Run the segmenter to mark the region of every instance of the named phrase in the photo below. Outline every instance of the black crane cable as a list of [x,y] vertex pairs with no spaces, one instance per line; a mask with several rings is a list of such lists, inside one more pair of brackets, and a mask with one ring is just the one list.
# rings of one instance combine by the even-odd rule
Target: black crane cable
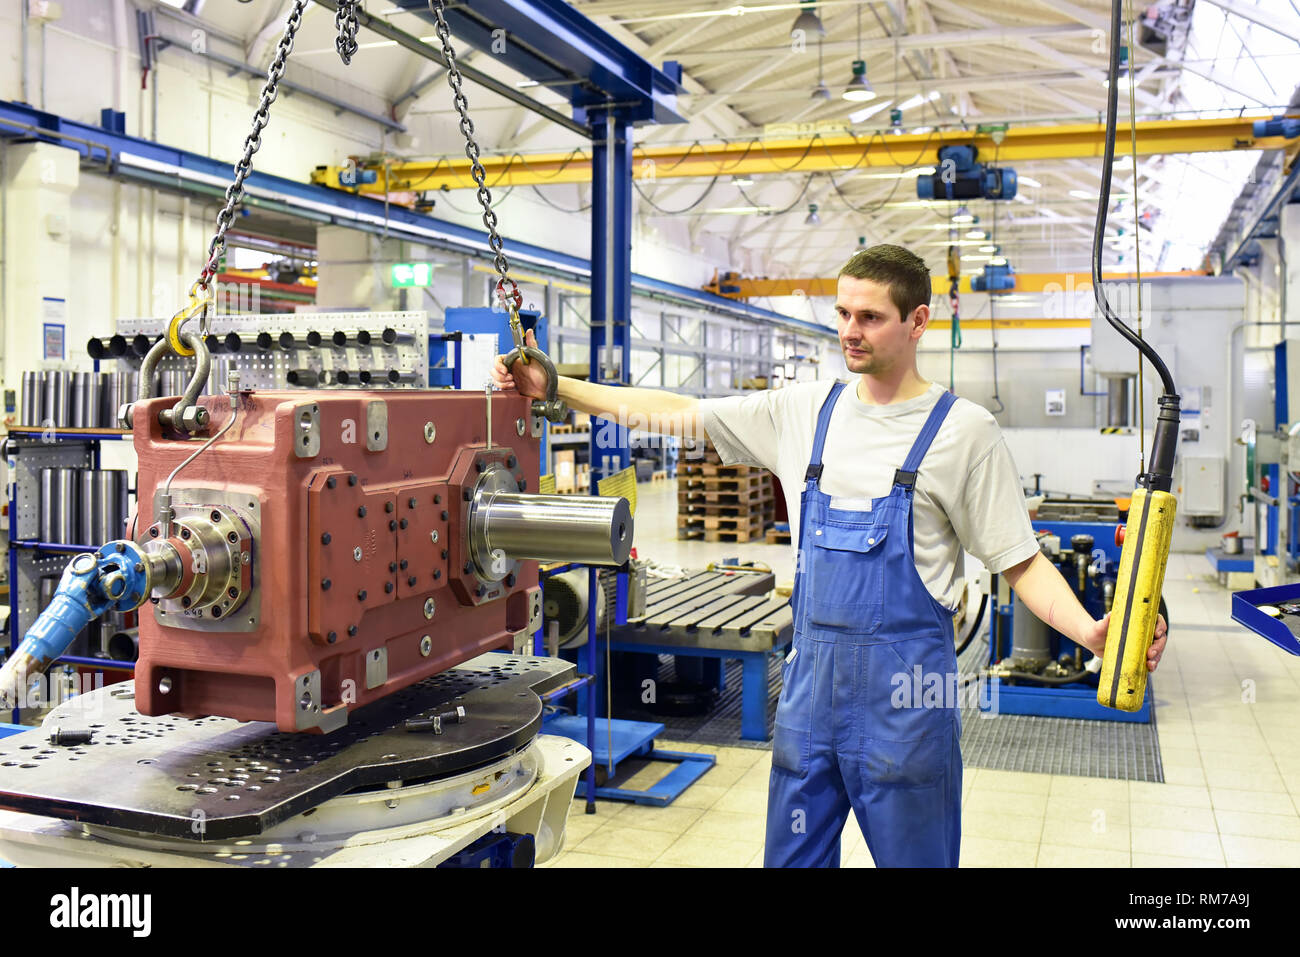
[[1099,202],[1093,240],[1092,278],[1095,301],[1100,312],[1118,333],[1137,348],[1151,363],[1161,378],[1166,395],[1177,395],[1173,378],[1161,357],[1146,341],[1139,337],[1115,314],[1106,297],[1102,284],[1102,249],[1105,237],[1105,227],[1109,203],[1117,121],[1118,81],[1122,0],[1112,0],[1110,28],[1111,32],[1109,53],[1106,131]]

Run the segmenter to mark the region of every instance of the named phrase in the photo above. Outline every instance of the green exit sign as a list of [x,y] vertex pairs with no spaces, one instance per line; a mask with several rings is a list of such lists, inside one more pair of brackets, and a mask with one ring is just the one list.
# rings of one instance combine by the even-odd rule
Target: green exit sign
[[404,287],[426,287],[431,285],[434,268],[432,263],[402,263],[393,265],[391,270],[392,286],[397,288]]

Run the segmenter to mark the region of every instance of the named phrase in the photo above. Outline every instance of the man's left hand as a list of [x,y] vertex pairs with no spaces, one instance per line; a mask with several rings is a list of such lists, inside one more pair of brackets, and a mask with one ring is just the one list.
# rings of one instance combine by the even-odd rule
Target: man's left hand
[[[1100,620],[1094,621],[1081,636],[1081,643],[1099,657],[1103,655],[1106,641],[1110,612]],[[1165,649],[1168,626],[1163,616],[1158,616],[1153,639],[1147,653],[1147,669],[1151,673],[1156,669]]]

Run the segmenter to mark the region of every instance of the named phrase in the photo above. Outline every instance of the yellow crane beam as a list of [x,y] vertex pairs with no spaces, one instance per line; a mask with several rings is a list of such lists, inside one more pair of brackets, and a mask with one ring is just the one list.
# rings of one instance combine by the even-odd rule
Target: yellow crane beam
[[[934,164],[939,147],[951,144],[975,144],[982,162],[1013,163],[1026,161],[1102,157],[1104,148],[1104,123],[966,131],[945,130],[922,134],[885,135],[878,132],[866,137],[816,135],[811,138],[641,147],[634,150],[634,178],[645,183],[663,179],[849,171],[860,167],[896,169]],[[348,191],[376,194],[475,188],[468,159],[442,158],[425,161],[358,160],[356,167],[320,166],[313,171],[311,181]],[[1146,121],[1137,123],[1137,153],[1143,155],[1285,148],[1288,142],[1282,137],[1255,138],[1251,127],[1256,117]],[[591,181],[591,153],[575,149],[566,153],[488,155],[481,158],[489,187],[586,183]]]
[[[757,279],[724,276],[703,287],[705,291],[733,299],[746,299],[800,295],[834,297],[837,291],[836,277],[777,279]],[[993,295],[1031,292],[1072,293],[1084,287],[1091,287],[1091,276],[1089,272],[1082,271],[1073,273],[1012,273],[1016,285],[1011,290],[999,290]],[[946,276],[932,276],[932,292],[938,296],[947,296],[949,281]],[[1143,279],[1173,276],[1187,277],[1202,274],[1193,272],[1143,272]],[[1113,273],[1103,273],[1103,280],[1123,280],[1135,278],[1133,273]],[[973,293],[970,275],[961,278],[959,291],[963,294]]]

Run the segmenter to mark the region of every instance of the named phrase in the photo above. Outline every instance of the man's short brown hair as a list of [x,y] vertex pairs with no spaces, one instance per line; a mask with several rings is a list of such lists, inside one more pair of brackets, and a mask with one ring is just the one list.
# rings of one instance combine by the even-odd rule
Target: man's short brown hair
[[903,247],[889,244],[880,244],[855,253],[842,268],[839,275],[886,284],[892,301],[899,311],[903,321],[919,306],[929,304],[932,293],[930,272],[922,259]]

